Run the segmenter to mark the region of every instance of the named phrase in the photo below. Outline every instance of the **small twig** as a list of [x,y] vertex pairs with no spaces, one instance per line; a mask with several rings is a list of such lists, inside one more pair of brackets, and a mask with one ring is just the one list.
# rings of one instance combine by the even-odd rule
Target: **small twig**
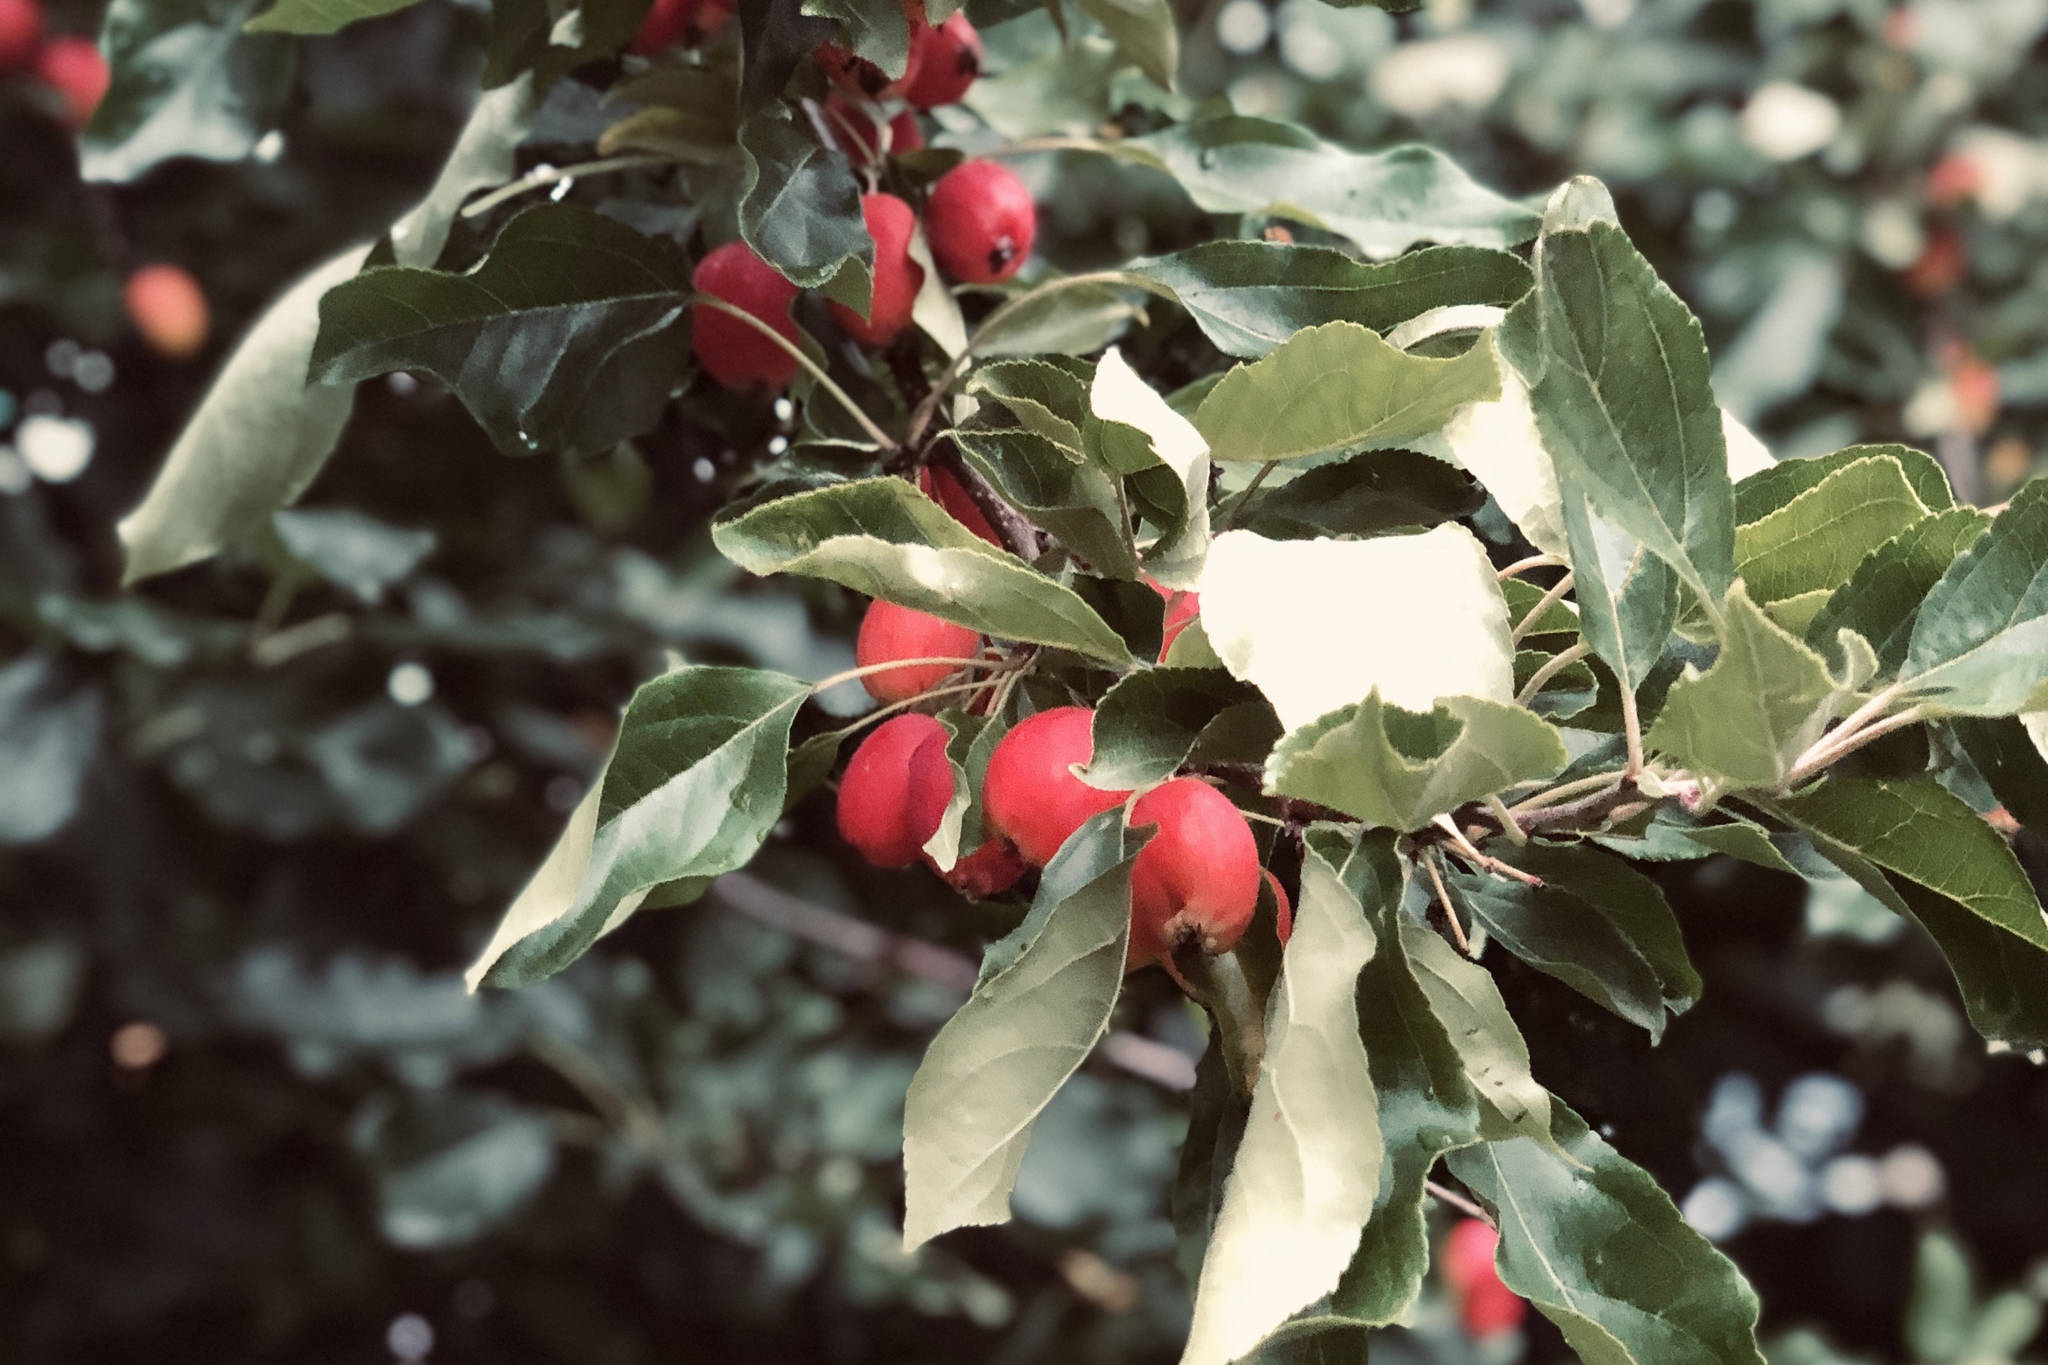
[[1538,793],[1510,807],[1517,815],[1557,804],[1581,794],[1615,786],[1628,779],[1625,773],[1617,771],[1588,776]]
[[1510,644],[1517,644],[1526,636],[1534,631],[1540,619],[1569,593],[1574,585],[1575,576],[1568,572],[1541,597],[1523,619],[1510,633]]
[[1498,823],[1503,833],[1519,846],[1526,846],[1528,838],[1517,819],[1497,794],[1491,794],[1485,799],[1488,809]]
[[1277,467],[1279,461],[1266,461],[1256,472],[1252,478],[1217,521],[1214,530],[1216,534],[1229,529],[1244,512],[1251,499],[1267,478]]
[[1803,776],[1832,760],[1835,750],[1842,748],[1888,708],[1905,690],[1905,683],[1895,683],[1877,693],[1833,730],[1822,736],[1795,760],[1787,781]]
[[890,451],[897,449],[897,443],[871,419],[849,395],[799,346],[785,337],[768,322],[745,310],[717,297],[700,293],[691,296],[691,306],[708,306],[743,320],[796,360],[801,367],[811,374],[819,387],[833,396],[878,447]]
[[1457,914],[1447,886],[1437,866],[1436,859],[1431,851],[1425,850],[1418,860],[1424,867],[1432,883],[1437,897],[1443,908],[1456,945],[1462,956],[1471,957],[1471,945]]
[[1497,1226],[1494,1219],[1477,1203],[1433,1180],[1426,1180],[1425,1191],[1440,1202],[1490,1226]]
[[468,204],[460,212],[465,220],[478,217],[510,199],[534,189],[568,180],[625,169],[670,164],[668,157],[650,154],[630,154],[562,167],[543,166]]
[[1927,717],[1921,708],[1913,707],[1880,721],[1863,726],[1846,739],[1817,753],[1811,749],[1808,757],[1795,764],[1780,785],[1781,790],[1787,789],[1823,767],[1833,764],[1849,754],[1882,737],[1904,727],[1922,722]]
[[1555,556],[1547,554],[1538,554],[1514,562],[1497,571],[1497,580],[1504,581],[1517,577],[1521,574],[1538,568],[1563,566],[1564,561]]
[[1545,685],[1564,670],[1591,654],[1591,646],[1582,640],[1548,660],[1536,670],[1515,698],[1516,704],[1526,706],[1540,693]]
[[1540,887],[1544,884],[1541,878],[1484,853],[1473,844],[1449,814],[1438,814],[1431,823],[1445,832],[1452,846],[1465,858],[1488,873],[1535,887]]
[[980,473],[968,465],[952,442],[946,441],[932,460],[954,476],[1003,541],[1004,548],[1028,563],[1036,559],[1040,552],[1039,532],[1036,527],[1011,506]]
[[1632,688],[1624,685],[1620,688],[1620,702],[1624,726],[1627,759],[1624,776],[1631,782],[1644,770],[1645,762],[1641,724],[1636,696]]
[[347,640],[353,630],[353,623],[347,615],[337,612],[316,617],[254,640],[250,648],[250,660],[259,667],[268,668],[279,666],[302,654]]

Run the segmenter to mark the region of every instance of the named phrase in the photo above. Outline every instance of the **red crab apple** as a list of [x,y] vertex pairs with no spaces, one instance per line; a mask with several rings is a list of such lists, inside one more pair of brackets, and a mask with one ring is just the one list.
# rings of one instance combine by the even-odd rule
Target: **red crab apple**
[[[730,390],[781,389],[791,381],[798,366],[797,359],[745,321],[713,307],[700,305],[692,309],[692,341],[698,360],[720,385]],[[709,251],[692,272],[693,288],[726,302],[768,323],[776,332],[794,344],[798,331],[788,311],[799,290],[739,240]]]
[[1071,771],[1092,758],[1092,708],[1071,706],[1051,709],[1029,717],[1005,734],[991,753],[982,791],[984,817],[991,830],[1010,839],[1026,862],[1043,868],[1081,824],[1097,813],[1119,806],[1129,795],[1129,791],[1103,791],[1089,786]]
[[693,45],[716,34],[729,20],[734,12],[735,0],[655,0],[630,43],[630,50],[641,55],[655,55],[678,44]]
[[920,33],[921,48],[916,79],[905,84],[904,99],[918,108],[929,109],[958,102],[980,74],[983,57],[983,46],[975,29],[964,13],[956,13],[937,27],[926,26]]
[[129,319],[147,345],[158,354],[175,362],[190,359],[204,347],[211,326],[207,299],[195,278],[181,266],[160,263],[140,267],[129,276],[123,291],[124,305]]
[[70,123],[76,129],[84,129],[109,87],[111,78],[109,69],[95,42],[88,38],[67,36],[53,39],[42,47],[36,59],[35,72],[38,78],[62,97]]
[[870,312],[866,318],[848,306],[833,300],[828,309],[844,330],[868,346],[886,346],[911,325],[913,304],[924,279],[924,269],[909,256],[909,245],[915,226],[914,212],[904,200],[886,193],[875,193],[862,196],[863,219],[875,246]]
[[0,71],[29,69],[41,47],[44,17],[40,0],[0,0]]
[[[835,92],[828,96],[825,106],[825,120],[836,144],[857,162],[865,162],[882,151],[875,123],[859,103]],[[914,110],[905,108],[889,119],[886,125],[889,137],[888,154],[899,155],[923,148],[924,140]]]
[[822,43],[815,51],[816,60],[833,84],[850,96],[877,99],[897,98],[918,79],[930,25],[925,18],[922,0],[907,0],[902,9],[909,27],[907,60],[904,74],[892,80],[877,66],[836,43]]
[[1148,577],[1146,581],[1165,601],[1162,640],[1158,658],[1163,661],[1177,638],[1199,614],[1199,595],[1191,591],[1171,589]]
[[1132,924],[1127,962],[1132,969],[1170,958],[1180,948],[1192,946],[1209,956],[1230,950],[1243,935],[1255,912],[1262,871],[1250,825],[1229,799],[1196,777],[1181,777],[1164,782],[1139,798],[1131,812],[1132,828],[1158,827],[1135,861],[1132,880]]
[[888,720],[871,732],[855,750],[840,784],[836,813],[840,835],[873,865],[902,868],[916,861],[925,843],[937,831],[953,793],[952,772],[946,757],[948,733],[940,721],[922,714],[904,714]]
[[989,521],[961,481],[951,471],[935,466],[927,466],[919,473],[918,486],[925,495],[935,501],[957,521],[988,543],[1001,547],[1001,542]]
[[[856,663],[864,668],[901,659],[969,660],[978,652],[981,636],[971,629],[913,609],[878,600],[869,605],[856,639]],[[861,682],[873,697],[885,704],[910,700],[930,690],[957,669],[956,663],[913,663],[864,675]]]
[[960,857],[951,871],[940,874],[954,889],[973,899],[986,899],[1009,889],[1029,870],[1014,846],[1005,838],[995,835],[973,852]]
[[1445,1282],[1459,1302],[1461,1320],[1473,1337],[1486,1337],[1518,1327],[1526,1317],[1528,1304],[1500,1281],[1494,1260],[1500,1234],[1492,1227],[1477,1218],[1461,1219],[1445,1240],[1440,1271]]
[[1036,211],[1028,190],[1011,171],[989,160],[969,160],[953,168],[935,184],[926,203],[925,224],[935,258],[948,275],[965,283],[995,283],[1012,277],[1028,257],[1035,235]]
[[1293,926],[1293,913],[1290,899],[1276,875],[1269,870],[1264,870],[1263,876],[1273,895],[1276,906],[1276,935],[1283,948],[1291,937]]

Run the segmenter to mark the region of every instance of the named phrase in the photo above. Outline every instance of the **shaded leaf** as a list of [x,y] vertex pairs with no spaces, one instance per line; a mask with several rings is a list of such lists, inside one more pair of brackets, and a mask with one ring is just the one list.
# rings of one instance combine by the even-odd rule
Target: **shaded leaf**
[[1081,776],[1091,785],[1107,790],[1127,790],[1148,786],[1172,776],[1185,761],[1206,727],[1228,708],[1257,699],[1256,691],[1219,670],[1163,667],[1134,673],[1112,686],[1096,705],[1093,724],[1093,758]]
[[1471,514],[1485,504],[1485,492],[1469,475],[1444,461],[1406,450],[1381,450],[1309,469],[1283,484],[1255,494],[1243,522],[1246,529],[1270,539],[1311,539],[1322,536],[1367,537],[1409,527],[1430,527]]
[[875,246],[865,227],[860,204],[860,187],[846,158],[825,147],[808,127],[800,125],[786,109],[778,106],[750,117],[740,126],[739,143],[746,162],[738,212],[742,236],[751,248],[794,284],[813,289],[832,281],[848,263],[856,263],[859,286],[849,292],[835,290],[832,297],[861,313],[866,311]]
[[1928,511],[1906,480],[1904,469],[1897,460],[1881,456],[1850,462],[1768,515],[1739,527],[1736,534],[1736,566],[1754,602],[1774,603],[1818,591],[1825,598],[1844,582],[1866,556],[1925,517]]
[[935,1036],[909,1088],[904,1117],[905,1243],[909,1249],[956,1227],[1004,1221],[1030,1129],[1047,1104],[1105,1033],[1122,982],[1130,914],[1130,873],[1140,840],[1124,831],[1122,810],[1104,812],[1083,825],[1046,867],[1029,917],[1009,938],[991,947],[973,995]]
[[[1398,917],[1401,942],[1412,976],[1458,1055],[1459,1063],[1481,1108],[1482,1132],[1491,1137],[1520,1133],[1548,1142],[1551,1119],[1551,1096],[1533,1077],[1526,1043],[1509,1013],[1492,976],[1483,967],[1458,954],[1441,936],[1405,909]],[[1411,878],[1406,899],[1409,906],[1428,898],[1420,878]]]
[[244,36],[243,25],[262,0],[113,0],[102,23],[101,46],[107,57],[111,82],[81,140],[80,172],[87,181],[130,182],[166,160],[186,156],[216,161],[239,161],[280,121],[296,68],[296,52],[290,41],[270,36]]
[[416,4],[420,0],[280,0],[271,7],[243,25],[245,32],[268,32],[304,35],[330,35],[356,22],[393,13]]
[[1927,595],[1915,622],[1900,680],[1909,683],[1912,693],[1948,714],[2008,715],[2048,707],[2048,478],[2023,486],[1986,532],[1963,553]]
[[1118,47],[1119,52],[1161,88],[1173,89],[1179,63],[1178,30],[1169,0],[1078,0],[1080,7],[1099,22]]
[[1962,551],[1975,541],[1990,524],[1989,516],[1972,508],[1956,508],[1929,516],[1870,553],[1833,593],[1805,629],[1805,639],[1838,669],[1846,663],[1839,632],[1847,629],[1864,637],[1876,653],[1882,673],[1894,672],[1903,664],[1921,603]]

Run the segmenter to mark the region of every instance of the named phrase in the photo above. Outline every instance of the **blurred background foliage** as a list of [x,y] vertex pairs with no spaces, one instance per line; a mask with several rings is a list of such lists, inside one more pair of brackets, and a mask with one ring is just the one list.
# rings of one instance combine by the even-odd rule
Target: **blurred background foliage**
[[[185,126],[136,131],[86,155],[129,159],[124,184],[86,184],[60,106],[28,76],[0,77],[0,800],[0,1355],[9,1360],[470,1361],[1170,1362],[1187,1319],[1168,1206],[1194,1022],[1157,981],[1121,1022],[1163,1044],[1094,1062],[1041,1124],[1017,1190],[1017,1222],[899,1252],[902,1089],[987,935],[933,879],[853,867],[816,802],[798,807],[757,865],[688,911],[642,917],[560,978],[520,994],[465,995],[459,974],[603,760],[618,705],[667,652],[820,674],[850,662],[851,608],[827,587],[745,581],[708,549],[702,522],[787,418],[693,389],[644,440],[591,460],[503,459],[446,394],[401,376],[365,387],[341,452],[263,552],[190,569],[123,598],[115,532],[217,365],[266,298],[340,247],[376,234],[428,184],[476,89],[483,13],[443,0],[315,42],[166,46],[160,75],[192,86]],[[1785,456],[1892,438],[1935,448],[1966,495],[1995,502],[2038,464],[2048,393],[2048,0],[1441,0],[1405,17],[1303,0],[1184,3],[1183,95],[1297,120],[1356,147],[1425,137],[1501,190],[1535,193],[1580,170],[1608,180],[1630,230],[1708,327],[1722,398]],[[2048,1075],[1974,1041],[1936,955],[1846,882],[1833,894],[1718,861],[1665,875],[1709,991],[1659,1046],[1511,961],[1495,962],[1548,1083],[1650,1169],[1757,1283],[1779,1365],[2024,1360],[2048,1296],[2047,1200],[2031,1155],[2048,1114]],[[1184,242],[1200,225],[1161,180],[1078,157],[1035,165],[1045,255],[1064,267]],[[191,361],[153,355],[123,319],[122,280],[158,260],[191,269],[212,304],[212,339]],[[1567,1361],[1550,1328],[1472,1344],[1432,1289],[1413,1328],[1375,1341],[1378,1362]],[[572,161],[602,120],[558,94],[522,159]],[[985,82],[978,111],[1043,108],[1078,62]],[[237,24],[250,3],[163,0],[179,22]],[[96,33],[97,6],[60,0],[52,29]],[[1027,45],[991,27],[993,65]],[[204,133],[215,159],[169,155]]]

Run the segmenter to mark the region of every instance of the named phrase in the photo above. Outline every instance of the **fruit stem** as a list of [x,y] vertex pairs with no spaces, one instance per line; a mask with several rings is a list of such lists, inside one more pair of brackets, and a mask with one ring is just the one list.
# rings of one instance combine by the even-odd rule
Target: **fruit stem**
[[1530,610],[1520,623],[1510,633],[1510,644],[1516,644],[1533,631],[1544,614],[1554,605],[1561,601],[1574,585],[1574,575],[1568,572],[1558,580]]
[[1234,950],[1210,957],[1195,946],[1176,954],[1169,964],[1194,996],[1209,1010],[1221,1041],[1226,1072],[1236,1093],[1248,1099],[1254,1091],[1265,1050],[1265,1003],[1254,990]]
[[1571,665],[1591,654],[1591,646],[1582,640],[1548,660],[1536,670],[1515,698],[1516,705],[1528,706],[1548,682]]
[[1253,496],[1276,467],[1279,461],[1266,461],[1258,470],[1246,486],[1219,519],[1215,529],[1216,534],[1230,529],[1242,514]]
[[513,181],[463,207],[460,215],[465,219],[472,219],[523,193],[548,185],[593,175],[643,167],[672,164],[668,157],[652,154],[628,154],[560,167],[538,167]]
[[1517,577],[1521,574],[1537,568],[1550,567],[1563,567],[1564,561],[1555,556],[1547,554],[1538,554],[1515,562],[1497,571],[1497,579],[1503,581]]
[[842,671],[810,685],[813,695],[844,683],[896,668],[948,664],[954,670],[978,668],[996,672],[1005,671],[1015,666],[1006,660],[993,660],[977,658],[927,657],[895,659]]
[[1456,911],[1454,903],[1434,857],[1427,850],[1416,860],[1422,864],[1430,879],[1436,896],[1443,908],[1457,948],[1462,955],[1468,958],[1472,956],[1471,945]]
[[875,444],[885,450],[894,451],[898,444],[868,417],[856,402],[806,353],[764,320],[745,310],[716,297],[704,294],[693,294],[689,301],[692,306],[708,306],[742,320],[754,328],[795,359],[856,421]]

